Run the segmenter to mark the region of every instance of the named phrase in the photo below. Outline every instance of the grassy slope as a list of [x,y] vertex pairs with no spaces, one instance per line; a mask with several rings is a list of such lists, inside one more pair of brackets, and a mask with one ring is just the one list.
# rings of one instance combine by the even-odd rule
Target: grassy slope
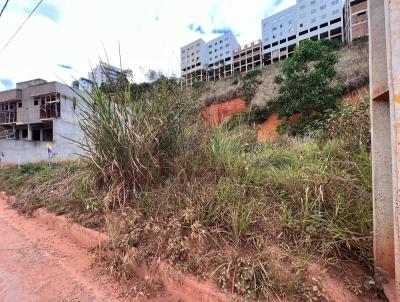
[[[158,186],[138,194],[129,206],[115,211],[108,216],[107,225],[114,240],[113,248],[122,254],[127,253],[132,246],[140,248],[141,254],[130,256],[129,261],[141,261],[161,258],[189,272],[207,277],[212,276],[223,289],[236,292],[249,297],[263,297],[276,295],[298,301],[310,295],[305,277],[309,261],[323,262],[336,258],[352,259],[368,265],[371,260],[371,225],[372,221],[370,160],[366,140],[357,141],[344,139],[340,133],[346,129],[326,128],[332,136],[328,139],[293,139],[283,138],[275,144],[256,145],[254,130],[244,126],[231,131],[222,128],[210,133],[205,132],[199,124],[186,133],[197,142],[196,146],[186,146],[184,151],[176,161],[176,168],[181,172],[173,174]],[[26,212],[38,207],[46,207],[58,213],[68,213],[71,218],[92,226],[98,226],[102,212],[100,204],[104,194],[98,194],[96,199],[88,191],[83,174],[73,165],[61,166],[54,169],[27,167],[20,171],[1,171],[1,188],[15,191],[20,197],[17,207]],[[356,109],[348,108],[344,116],[332,117],[332,125],[337,124],[337,119],[348,120],[344,125],[349,129],[361,129],[353,124],[351,116],[361,116],[356,122],[364,124],[368,119],[367,106]],[[113,259],[111,265],[123,270],[124,264]],[[366,137],[358,133],[353,133],[354,137]]]
[[[311,296],[324,301],[319,291],[313,291],[319,280],[307,278],[308,265],[313,262],[324,264],[349,259],[367,267],[371,266],[372,235],[371,173],[370,169],[368,104],[367,97],[357,108],[347,107],[339,114],[332,115],[319,134],[312,138],[292,139],[283,137],[275,144],[257,145],[255,130],[245,125],[229,130],[223,127],[210,132],[205,128],[197,114],[188,117],[192,122],[182,122],[177,129],[169,128],[168,144],[162,146],[158,143],[165,133],[152,126],[167,123],[188,95],[180,95],[174,87],[171,98],[170,85],[156,93],[156,101],[167,103],[154,107],[156,114],[145,120],[132,120],[121,115],[101,114],[100,124],[92,129],[96,135],[107,139],[108,151],[99,145],[90,161],[50,169],[28,166],[21,171],[9,170],[0,172],[0,188],[16,193],[20,199],[15,206],[27,213],[38,207],[45,207],[92,227],[105,226],[113,240],[111,248],[125,257],[109,260],[110,270],[124,272],[127,263],[147,261],[160,258],[186,271],[208,278],[212,277],[224,290],[238,293],[246,297],[267,297],[274,296],[295,301],[308,301]],[[135,156],[132,165],[146,169],[138,164],[149,149],[158,151],[154,155],[156,173],[146,174],[125,171],[125,159]],[[366,80],[362,67],[347,77],[348,87],[356,86]],[[133,109],[122,101],[117,105],[130,110],[141,110],[147,103],[139,103]],[[352,279],[351,273],[346,277],[355,282],[354,291],[365,293],[361,283]],[[141,191],[133,190],[128,178],[120,175],[129,175],[133,184],[143,184]],[[150,129],[151,137],[137,137],[144,129]],[[129,252],[131,247],[137,247],[140,253],[133,255]],[[265,87],[257,93],[262,95],[271,90]],[[107,132],[120,130],[116,136]],[[120,200],[122,207],[113,208]],[[364,65],[363,55],[358,60]],[[210,92],[206,89],[202,99]]]

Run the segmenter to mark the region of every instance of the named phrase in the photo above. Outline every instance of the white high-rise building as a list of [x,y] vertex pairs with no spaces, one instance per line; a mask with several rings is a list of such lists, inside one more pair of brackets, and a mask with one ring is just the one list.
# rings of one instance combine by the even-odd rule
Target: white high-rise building
[[93,90],[93,82],[90,80],[82,77],[78,80],[73,81],[71,86],[75,89],[81,91],[91,93]]
[[203,39],[199,39],[189,44],[181,47],[181,65],[182,73],[185,74],[197,71],[206,68],[207,64],[207,46]]
[[212,40],[207,43],[208,55],[208,67],[212,67],[216,68],[218,65],[223,64],[223,65],[232,64],[233,60],[232,61],[233,53],[234,49],[240,48],[240,46],[232,32],[227,32],[227,33]]
[[343,16],[344,0],[297,0],[296,4],[283,11],[268,17],[262,21],[262,38],[263,46],[264,64],[269,64],[280,59],[284,59],[292,53],[295,48],[302,40],[309,39],[315,40],[324,39],[337,39],[343,42],[343,24],[344,26]]
[[211,80],[225,76],[232,73],[233,51],[240,46],[232,32],[230,31],[206,43],[202,38],[191,43],[186,45],[181,48],[181,67],[182,77],[186,84],[191,84],[196,81]]
[[100,64],[94,68],[91,72],[88,73],[89,80],[96,83],[100,86],[100,85],[104,83],[108,83],[115,84],[121,75],[123,71],[119,68],[113,66],[109,64],[102,62],[100,62]]

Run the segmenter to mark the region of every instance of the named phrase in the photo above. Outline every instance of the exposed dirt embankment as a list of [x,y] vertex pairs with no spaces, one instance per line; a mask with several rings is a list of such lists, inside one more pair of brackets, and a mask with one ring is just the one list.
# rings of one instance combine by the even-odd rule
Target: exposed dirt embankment
[[[216,127],[227,121],[235,115],[241,113],[246,112],[249,108],[241,97],[223,102],[209,105],[203,109],[202,114],[203,119],[209,127]],[[279,137],[278,128],[283,122],[275,112],[274,114],[270,115],[266,121],[258,125],[259,129],[257,140],[260,143],[264,143],[268,141],[273,142]],[[360,102],[361,98],[368,94],[368,86],[365,86],[357,90],[345,94],[342,98],[343,102],[348,102],[355,106]],[[293,116],[294,121],[299,118],[299,116]]]
[[202,112],[202,116],[204,120],[209,127],[215,127],[219,125],[224,122],[228,121],[233,115],[240,113],[245,112],[249,109],[247,105],[243,98],[234,98],[236,99],[229,100],[225,102],[212,104],[204,108]]

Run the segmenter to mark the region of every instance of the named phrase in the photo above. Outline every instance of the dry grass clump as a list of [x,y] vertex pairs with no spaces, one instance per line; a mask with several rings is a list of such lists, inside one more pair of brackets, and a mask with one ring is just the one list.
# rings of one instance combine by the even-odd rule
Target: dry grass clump
[[345,46],[340,49],[339,54],[339,61],[337,65],[338,73],[338,80],[340,85],[344,88],[344,92],[349,92],[369,84],[369,57],[368,40],[363,40],[356,41],[350,46]]
[[203,87],[201,87],[201,94],[198,100],[200,102],[205,106],[207,106],[214,103],[218,103],[241,96],[238,90],[237,84],[234,78],[230,78],[217,81],[204,83]]
[[252,106],[261,107],[265,106],[267,100],[271,99],[277,96],[279,87],[274,81],[276,76],[280,73],[282,64],[280,61],[279,63],[275,63],[267,66],[263,68],[263,73],[261,77],[261,84],[258,89],[251,103]]
[[17,199],[13,206],[19,210],[22,214],[31,215],[37,208],[45,208],[59,215],[65,215],[69,218],[87,227],[96,228],[100,228],[104,225],[103,206],[93,193],[91,184],[85,173],[82,171],[80,163],[71,162],[65,165],[53,165],[53,168],[49,168],[44,165],[34,165],[30,164],[22,166],[20,170],[5,170],[0,173],[0,189],[16,195]]

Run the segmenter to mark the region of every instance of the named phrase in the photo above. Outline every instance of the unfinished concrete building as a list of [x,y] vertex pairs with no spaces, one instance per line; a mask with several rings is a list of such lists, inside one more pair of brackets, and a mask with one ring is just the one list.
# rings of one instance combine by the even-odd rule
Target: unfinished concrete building
[[233,71],[235,74],[240,73],[242,74],[262,66],[262,44],[260,39],[256,41],[252,42],[234,50],[233,55]]
[[6,163],[15,164],[19,162],[23,163],[28,162],[39,162],[47,159],[47,145],[50,143],[57,154],[57,158],[61,160],[65,160],[73,158],[78,149],[69,139],[78,140],[82,139],[82,133],[78,121],[78,117],[80,110],[79,103],[80,99],[71,88],[63,84],[56,82],[49,82],[39,79],[18,83],[15,89],[0,92],[0,152],[4,152]]
[[368,36],[369,29],[368,22],[368,0],[346,0],[344,11],[344,18],[345,22],[344,27],[345,40],[349,45],[353,41],[360,38]]

